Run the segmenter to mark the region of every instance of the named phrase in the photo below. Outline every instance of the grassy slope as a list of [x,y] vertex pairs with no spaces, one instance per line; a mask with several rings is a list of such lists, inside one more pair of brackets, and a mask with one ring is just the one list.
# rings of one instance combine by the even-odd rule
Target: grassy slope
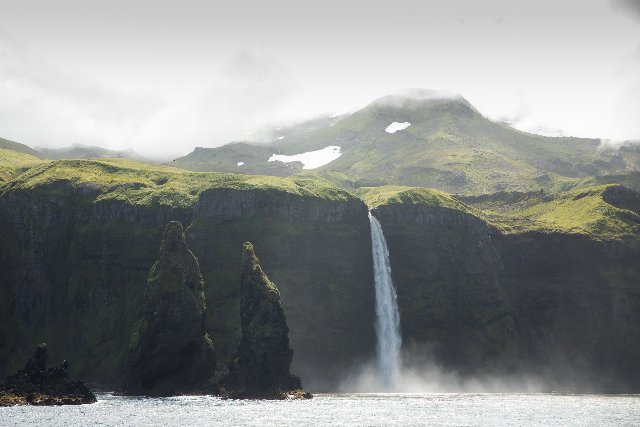
[[11,180],[21,173],[25,170],[42,162],[38,157],[28,153],[20,151],[15,151],[10,149],[0,148],[0,184]]
[[0,185],[12,179],[30,167],[36,165],[41,161],[42,155],[38,152],[23,144],[0,138]]
[[42,154],[26,145],[5,139],[0,137],[0,149],[10,150],[27,154],[37,158],[43,158]]
[[[279,170],[283,173],[295,173],[323,178],[347,188],[386,185],[404,185],[434,188],[454,194],[482,194],[505,190],[514,191],[527,191],[541,189],[549,191],[566,191],[582,183],[586,177],[637,170],[639,166],[640,152],[630,149],[615,151],[599,150],[599,140],[564,137],[553,138],[524,133],[503,124],[493,122],[485,118],[463,99],[419,101],[408,99],[398,101],[393,105],[379,100],[354,113],[330,120],[314,122],[312,126],[304,123],[278,131],[285,139],[273,141],[272,148],[289,155],[320,149],[330,145],[342,146],[342,156],[328,165],[313,171]],[[194,152],[188,156],[190,162],[199,162],[197,167],[229,171],[237,170],[236,162],[251,156],[252,146],[237,144],[207,151]],[[271,174],[265,160],[256,158],[243,172],[248,173]],[[391,134],[385,132],[385,128],[393,121],[412,123],[407,129]],[[195,168],[191,165],[182,163],[180,167]]]
[[[122,159],[42,161],[26,153],[0,149],[0,167],[6,178],[18,170],[26,170],[5,185],[5,190],[15,188],[48,190],[46,184],[63,180],[77,186],[82,184],[91,186],[97,193],[96,200],[124,200],[133,205],[157,204],[178,207],[189,207],[196,201],[200,192],[208,188],[229,188],[243,190],[261,188],[299,195],[324,198],[332,200],[348,200],[352,195],[331,185],[330,181],[313,175],[283,178],[251,175],[188,172],[177,168]],[[477,203],[478,210],[439,190],[401,186],[363,187],[356,192],[369,206],[374,207],[384,204],[408,203],[442,207],[462,211],[489,221],[506,232],[549,231],[587,235],[597,238],[619,238],[634,234],[640,218],[636,212],[611,205],[602,198],[610,184],[577,189],[551,196],[540,193],[529,193],[525,198],[509,198],[508,194],[496,195],[493,202]]]
[[28,189],[47,189],[46,185],[56,181],[66,180],[75,186],[82,184],[89,184],[100,191],[96,200],[125,200],[132,204],[145,205],[153,202],[178,207],[186,207],[193,204],[202,190],[209,188],[229,188],[241,190],[249,190],[259,188],[284,192],[297,195],[324,198],[332,200],[346,200],[353,197],[345,191],[310,179],[290,177],[284,178],[216,173],[207,173],[187,172],[183,170],[165,166],[148,164],[124,159],[105,159],[103,160],[64,160],[46,163],[34,167],[10,183],[7,189],[19,188]]
[[480,214],[480,212],[470,207],[451,196],[440,191],[431,189],[401,186],[382,186],[380,187],[367,187],[359,189],[356,193],[361,197],[369,207],[374,208],[381,205],[402,204],[418,204],[436,207],[442,207],[461,211],[472,214]]
[[[256,174],[279,176],[286,176],[294,174],[302,170],[302,164],[297,162],[293,163],[268,162],[268,158],[278,150],[273,147],[240,142],[233,142],[218,148],[196,148],[192,153],[174,160],[170,165],[188,170],[205,172],[210,171],[233,173]],[[243,165],[237,165],[240,161]]]
[[[516,200],[513,195],[497,195],[495,203],[485,202],[477,206],[482,207],[482,211],[468,205],[447,194],[432,189],[390,186],[362,189],[357,194],[371,207],[398,204],[420,204],[458,210],[483,219],[506,233],[521,233],[533,231],[550,232],[583,235],[596,239],[618,239],[628,237],[637,237],[640,230],[640,216],[637,212],[610,204],[605,199],[605,193],[616,185],[604,185],[574,190],[553,196],[549,196],[542,193],[530,193]],[[507,196],[511,196],[511,201],[504,201]]]
[[[519,213],[521,217],[531,221],[524,229],[544,230],[557,231],[566,233],[588,235],[595,238],[619,238],[636,234],[640,231],[640,215],[630,210],[621,208],[608,203],[603,198],[606,191],[613,186],[604,185],[583,189],[575,190],[556,196],[552,200],[528,207]],[[520,231],[520,227],[516,226],[513,230]]]
[[[442,101],[413,106],[405,105],[400,108],[374,104],[344,119],[317,139],[336,140],[344,139],[344,155],[323,169],[342,173],[360,183],[377,185],[384,183],[422,186],[464,194],[477,194],[508,189],[520,191],[541,188],[565,189],[570,187],[575,178],[582,176],[588,166],[599,160],[603,154],[597,151],[597,141],[572,138],[549,138],[523,133],[486,119],[464,102]],[[383,130],[391,121],[408,121],[413,124],[405,130],[390,135]]]

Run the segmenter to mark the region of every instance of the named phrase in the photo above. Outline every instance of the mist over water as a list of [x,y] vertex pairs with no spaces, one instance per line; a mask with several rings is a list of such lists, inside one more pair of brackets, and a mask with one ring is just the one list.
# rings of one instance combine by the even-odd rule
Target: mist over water
[[373,269],[374,276],[376,321],[375,326],[377,339],[376,352],[376,359],[354,368],[341,384],[339,390],[347,392],[356,392],[379,393],[383,392],[404,393],[473,392],[538,392],[549,390],[549,385],[535,375],[523,375],[503,376],[487,375],[465,376],[454,371],[445,369],[434,362],[428,348],[410,348],[402,349],[402,337],[400,329],[400,318],[396,291],[392,281],[390,260],[387,245],[380,222],[369,211],[372,245]]
[[379,222],[369,211],[371,231],[373,263],[376,299],[375,300],[377,345],[377,364],[379,385],[385,389],[394,388],[400,376],[401,368],[400,350],[402,342],[400,330],[400,320],[396,292],[392,282],[388,248]]

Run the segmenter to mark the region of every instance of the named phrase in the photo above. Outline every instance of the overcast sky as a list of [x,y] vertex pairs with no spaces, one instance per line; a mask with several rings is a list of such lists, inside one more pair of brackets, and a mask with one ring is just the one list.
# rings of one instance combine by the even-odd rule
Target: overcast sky
[[249,132],[267,123],[298,120],[322,113],[335,113],[356,109],[381,96],[406,88],[430,88],[460,93],[491,119],[512,121],[517,128],[540,133],[596,137],[614,140],[640,139],[640,0],[382,1],[257,1],[45,0],[0,0],[0,136],[35,146],[59,147],[77,143],[134,149],[150,157],[186,154],[195,146],[217,146],[233,139],[251,139]]

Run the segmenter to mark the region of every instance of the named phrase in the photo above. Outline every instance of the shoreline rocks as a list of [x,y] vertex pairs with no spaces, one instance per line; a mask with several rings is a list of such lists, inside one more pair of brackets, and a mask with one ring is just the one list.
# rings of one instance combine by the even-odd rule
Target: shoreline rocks
[[46,344],[42,343],[36,347],[33,354],[25,363],[25,367],[13,375],[8,376],[5,381],[0,387],[0,406],[31,405],[43,406],[48,405],[74,405],[95,403],[97,401],[95,396],[83,382],[73,380],[69,377],[68,364],[65,360],[58,365],[51,368],[47,368],[48,353]]

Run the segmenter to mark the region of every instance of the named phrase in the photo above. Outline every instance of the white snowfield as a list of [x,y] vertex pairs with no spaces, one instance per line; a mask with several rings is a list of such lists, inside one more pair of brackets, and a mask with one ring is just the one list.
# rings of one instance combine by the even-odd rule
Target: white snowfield
[[301,162],[303,165],[303,169],[314,169],[325,165],[335,160],[341,156],[341,146],[328,146],[322,149],[289,156],[287,155],[283,155],[273,154],[268,160],[269,162],[278,161],[286,163],[293,162]]
[[392,134],[400,130],[402,130],[408,128],[412,124],[408,122],[401,122],[403,123],[397,122],[393,122],[384,130],[388,133]]
[[244,165],[244,162],[237,162],[237,166],[241,166]]

